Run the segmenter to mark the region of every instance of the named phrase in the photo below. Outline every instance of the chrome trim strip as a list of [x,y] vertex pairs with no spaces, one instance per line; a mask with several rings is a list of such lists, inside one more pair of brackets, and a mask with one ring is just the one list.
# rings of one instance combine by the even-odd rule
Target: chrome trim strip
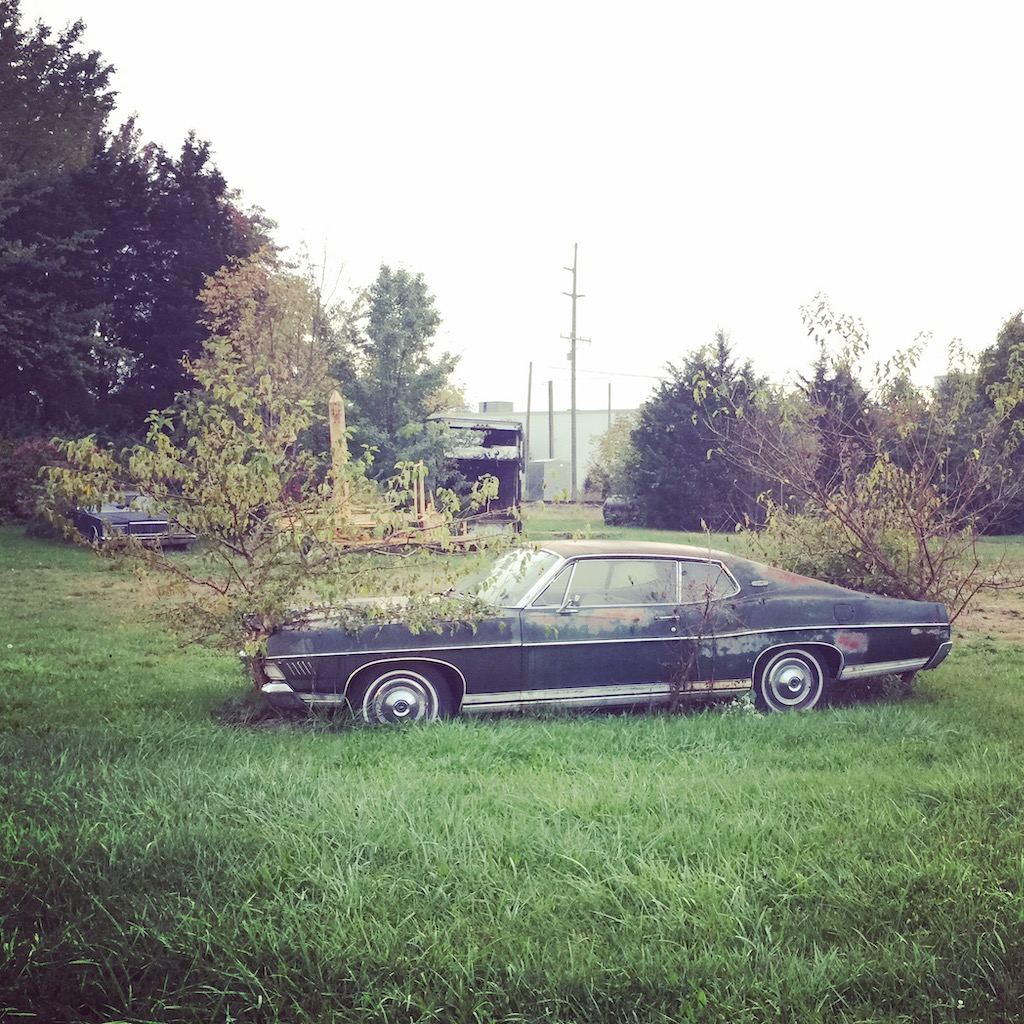
[[289,673],[293,677],[302,677],[311,678],[316,674],[312,663],[302,657],[296,659],[289,659],[288,669]]
[[923,658],[884,662],[876,662],[859,665],[848,665],[843,669],[838,678],[842,680],[913,671],[917,671],[924,668],[929,659]]
[[[500,650],[578,645],[645,643],[653,640],[670,641],[697,640],[708,643],[760,635],[767,636],[818,631],[867,631],[883,629],[904,629],[909,628],[932,629],[945,627],[944,623],[926,623],[881,623],[852,625],[826,624],[790,626],[704,634],[678,634],[652,637],[648,636],[616,638],[588,638],[576,640],[548,640],[525,642],[510,642],[502,644],[476,644],[470,643],[440,647],[409,648],[396,658],[394,649],[350,650],[310,653],[268,655],[269,661],[290,661],[325,657],[380,656],[381,660],[431,660],[432,654],[439,663],[443,663],[435,654],[440,651],[477,650]],[[784,641],[788,643],[833,643],[828,638]]]
[[[491,693],[467,694],[463,701],[463,708],[468,711],[495,708],[509,708],[526,705],[572,704],[576,705],[626,703],[633,703],[647,699],[671,697],[672,688],[666,683],[643,683],[614,686],[573,687],[519,691],[510,691],[504,694]],[[699,681],[681,690],[682,697],[746,691],[751,687],[750,679],[733,679],[729,680]]]
[[337,707],[348,704],[347,698],[344,694],[334,693],[315,693],[297,692],[296,694],[308,707]]
[[300,702],[310,708],[322,706],[337,706],[347,703],[347,699],[344,694],[334,693],[302,692],[296,691],[286,683],[280,682],[271,682],[261,686],[261,692],[271,698],[283,696],[293,698],[296,703]]
[[510,711],[521,709],[522,703],[517,700],[497,700],[485,704],[483,703],[468,706],[464,703],[461,709],[463,713],[473,715],[487,712],[498,711]]
[[296,654],[269,654],[266,659],[271,662],[279,662],[330,657],[368,656],[377,659],[366,664],[375,664],[379,661],[405,660],[410,661],[433,660],[440,664],[449,664],[436,656],[438,652],[445,652],[463,650],[508,650],[521,648],[523,644],[511,642],[504,644],[466,644],[403,649],[387,648],[359,650],[340,650],[320,652],[307,652]]
[[461,683],[463,694],[466,688],[466,680],[463,672],[449,661],[436,657],[430,657],[426,652],[422,655],[405,655],[404,653],[400,656],[386,656],[362,665],[350,672],[345,680],[344,688],[346,692],[350,686],[354,677],[365,672],[377,665],[407,662],[424,663],[437,666],[453,673]]
[[[698,633],[691,634],[681,633],[662,636],[645,636],[622,638],[589,638],[577,640],[547,640],[523,643],[524,647],[568,646],[575,643],[594,644],[649,642],[653,640],[665,640],[698,641],[708,643],[754,636],[770,636],[782,634],[816,632],[860,632],[883,629],[894,629],[933,628],[942,624],[932,623],[928,624],[896,623],[887,624],[877,623],[868,625],[844,626],[836,624],[788,626],[702,634]],[[825,644],[834,646],[834,639],[823,637],[786,640],[776,645],[781,646],[791,644]]]
[[474,694],[467,694],[463,697],[462,704],[463,708],[467,710],[480,706],[514,706],[520,703],[519,690],[490,692]]

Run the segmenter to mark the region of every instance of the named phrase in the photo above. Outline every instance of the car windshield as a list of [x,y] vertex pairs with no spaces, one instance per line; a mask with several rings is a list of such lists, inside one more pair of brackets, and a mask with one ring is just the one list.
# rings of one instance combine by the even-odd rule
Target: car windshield
[[101,513],[113,513],[127,511],[153,514],[153,500],[149,496],[133,492],[125,492],[123,499],[116,501],[106,501],[98,508]]
[[519,604],[526,595],[549,569],[561,561],[560,557],[550,552],[534,549],[523,548],[508,552],[487,568],[459,583],[456,588],[458,592],[473,596],[488,603],[500,606],[513,606]]

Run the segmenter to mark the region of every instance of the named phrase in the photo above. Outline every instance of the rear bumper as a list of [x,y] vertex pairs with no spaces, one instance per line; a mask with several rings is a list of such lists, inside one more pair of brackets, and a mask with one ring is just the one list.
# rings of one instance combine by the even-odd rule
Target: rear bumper
[[932,657],[923,667],[924,670],[932,669],[938,666],[949,654],[952,648],[952,641],[946,641],[939,645],[938,649]]

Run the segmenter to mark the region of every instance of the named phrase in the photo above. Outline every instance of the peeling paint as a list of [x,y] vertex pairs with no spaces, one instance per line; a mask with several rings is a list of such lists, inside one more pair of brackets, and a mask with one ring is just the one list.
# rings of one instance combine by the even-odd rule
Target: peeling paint
[[837,631],[835,641],[838,648],[845,653],[862,653],[867,651],[868,647],[868,635],[863,632],[855,632],[843,630]]

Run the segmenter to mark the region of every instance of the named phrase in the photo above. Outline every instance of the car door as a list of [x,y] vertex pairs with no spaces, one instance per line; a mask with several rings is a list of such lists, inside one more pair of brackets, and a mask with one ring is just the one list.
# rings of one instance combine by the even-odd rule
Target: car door
[[592,704],[635,704],[666,695],[674,673],[685,655],[679,629],[679,560],[671,557],[595,556],[573,559],[543,593],[520,613],[524,659],[523,702],[532,705],[557,704],[584,706]]
[[733,600],[741,589],[722,563],[711,558],[680,559],[679,603],[677,625],[678,634],[686,648],[684,678],[677,680],[683,689],[694,694],[721,690],[731,691],[749,684],[749,663],[751,659],[745,639],[745,633]]

